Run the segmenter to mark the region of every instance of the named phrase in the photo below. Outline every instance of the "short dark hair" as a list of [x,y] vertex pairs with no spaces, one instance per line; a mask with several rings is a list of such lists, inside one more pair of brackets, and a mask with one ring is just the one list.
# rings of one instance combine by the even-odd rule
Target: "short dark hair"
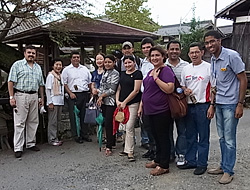
[[149,57],[151,55],[152,51],[156,51],[160,52],[163,57],[164,57],[163,62],[166,62],[166,53],[164,49],[162,47],[158,46],[155,46],[151,48],[149,52]]
[[27,49],[32,49],[36,50],[36,47],[32,45],[27,45],[24,47],[24,51],[25,53]]
[[114,55],[108,54],[110,55],[106,55],[105,58],[105,59],[108,58],[114,62],[116,61],[116,59]]
[[135,62],[135,60],[134,56],[130,55],[126,55],[128,56],[124,56],[123,60],[124,62],[127,58],[128,59],[132,61]]
[[201,43],[197,42],[194,42],[189,45],[189,50],[190,52],[190,48],[193,47],[198,47],[199,49],[199,50],[203,51],[201,50],[205,50],[204,49]]
[[80,52],[78,51],[72,51],[70,55],[71,59],[73,55],[80,55]]
[[52,64],[54,65],[55,63],[60,61],[61,62],[63,63],[62,59],[58,58],[56,58],[52,60]]
[[204,39],[209,36],[212,36],[217,39],[221,39],[222,36],[221,35],[217,30],[211,30],[207,32],[204,34]]
[[167,47],[167,51],[169,48],[171,43],[172,44],[179,44],[180,49],[181,49],[181,45],[180,41],[176,40],[172,40],[168,42]]
[[154,42],[152,38],[148,37],[146,37],[142,39],[141,44],[141,48],[142,46],[143,45],[149,43],[153,46],[154,46]]

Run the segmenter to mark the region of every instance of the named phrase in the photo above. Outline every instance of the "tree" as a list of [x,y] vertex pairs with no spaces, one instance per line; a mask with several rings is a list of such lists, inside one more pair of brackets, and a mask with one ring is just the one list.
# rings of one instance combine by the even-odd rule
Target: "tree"
[[182,55],[181,57],[185,60],[190,61],[190,59],[188,55],[189,47],[189,45],[193,42],[202,42],[205,30],[205,29],[200,27],[200,22],[198,21],[193,17],[191,20],[190,25],[190,31],[188,33],[182,32],[184,33],[180,33],[180,39],[182,46]]
[[[106,3],[105,9],[105,13],[108,18],[117,23],[123,25],[143,30],[151,32],[153,32],[160,28],[161,27],[150,18],[151,15],[150,8],[145,7],[144,4],[148,2],[148,0],[110,0],[110,1]],[[120,45],[112,45],[107,48],[108,53],[109,52],[115,49],[121,49]],[[136,52],[139,52],[138,55],[143,56],[139,53],[141,52],[140,45],[139,43],[136,43],[134,48]]]
[[89,13],[86,9],[87,6],[94,6],[86,0],[77,1],[75,0],[1,0],[0,7],[0,43],[2,42],[10,30],[14,28],[19,26],[26,19],[37,17],[42,19],[46,21],[50,21],[63,15],[63,13],[67,12]]
[[153,21],[150,17],[151,13],[149,8],[143,6],[144,3],[148,2],[148,0],[110,0],[110,2],[107,2],[105,8],[105,14],[109,17],[107,18],[113,19],[113,21],[119,24],[136,28],[151,32],[156,31],[159,27],[159,25]]

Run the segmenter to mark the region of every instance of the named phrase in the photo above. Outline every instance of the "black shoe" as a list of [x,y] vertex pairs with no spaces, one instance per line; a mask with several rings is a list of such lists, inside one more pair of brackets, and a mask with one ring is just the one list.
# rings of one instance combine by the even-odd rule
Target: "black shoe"
[[82,144],[83,142],[82,138],[80,137],[76,138],[75,137],[75,142],[78,142],[76,143]]
[[201,175],[205,173],[207,169],[207,167],[198,167],[194,170],[193,174],[194,172],[194,175]]
[[152,161],[156,159],[156,154],[153,150],[153,152],[148,159],[150,161]]
[[15,157],[17,158],[21,158],[22,154],[22,151],[18,151],[16,152],[15,153]]
[[186,164],[178,166],[179,169],[192,169],[197,168],[197,166],[188,164],[187,162]]
[[83,140],[87,142],[92,142],[92,139],[88,137],[83,137]]
[[37,146],[33,146],[33,147],[28,148],[28,150],[35,151],[40,151],[40,150]]
[[149,150],[149,144],[147,143],[144,144],[143,145],[142,143],[141,148],[146,148],[144,149]]
[[151,155],[155,153],[154,152],[153,150],[149,150],[141,156],[143,157],[141,158],[150,158]]

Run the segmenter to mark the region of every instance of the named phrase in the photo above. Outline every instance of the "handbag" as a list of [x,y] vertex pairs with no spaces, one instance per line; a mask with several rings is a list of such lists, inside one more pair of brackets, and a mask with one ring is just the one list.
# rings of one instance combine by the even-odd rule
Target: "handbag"
[[175,85],[174,83],[175,88],[173,93],[169,94],[167,94],[169,105],[171,113],[171,117],[174,118],[180,118],[186,116],[187,112],[187,105],[186,94],[185,96],[184,91],[180,92],[177,92],[176,89],[181,87],[181,86],[176,76],[175,77]]
[[96,102],[96,98],[94,98],[92,97],[89,102],[89,103],[86,104],[85,115],[84,119],[84,123],[88,124],[95,125],[97,124],[96,119],[101,111],[99,107],[97,106]]
[[121,123],[125,120],[125,116],[123,111],[121,110],[123,109],[119,109],[119,110],[115,116],[115,121],[119,122],[120,123]]

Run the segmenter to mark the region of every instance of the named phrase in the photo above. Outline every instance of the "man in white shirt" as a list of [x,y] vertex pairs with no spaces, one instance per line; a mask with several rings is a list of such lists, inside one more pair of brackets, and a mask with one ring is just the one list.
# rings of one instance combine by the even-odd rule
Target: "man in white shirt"
[[[87,68],[87,67],[80,64],[80,53],[74,50],[71,54],[71,64],[69,65],[63,70],[62,75],[64,86],[67,93],[69,94],[68,103],[69,114],[71,127],[72,137],[75,137],[75,141],[79,143],[83,143],[83,140],[87,140],[85,141],[89,142],[93,141],[89,138],[88,129],[88,128],[86,124],[84,124],[85,108],[86,104],[88,100],[90,88],[92,93],[91,84],[91,76],[90,72]],[[77,138],[77,132],[75,118],[73,110],[74,110],[74,105],[76,105],[80,112],[80,137],[78,136]]]
[[[177,132],[177,136],[176,143],[174,143],[173,133],[174,123],[171,125],[170,132],[171,152],[170,160],[174,162],[175,156],[175,152],[177,156],[176,162],[177,166],[182,165],[185,163],[186,145],[186,140],[185,131],[186,133],[185,124],[185,118],[181,118],[179,119],[174,119],[175,125],[176,123]],[[180,83],[181,81],[181,73],[184,67],[189,64],[189,63],[185,61],[180,58],[181,50],[181,44],[180,42],[176,40],[171,40],[167,45],[167,52],[168,58],[165,64],[171,67]]]
[[[181,169],[191,169],[196,168],[193,173],[196,175],[202,175],[207,169],[207,165],[209,149],[210,127],[210,118],[212,118],[211,111],[208,110],[213,108],[214,104],[210,104],[211,77],[210,70],[210,64],[202,60],[204,52],[200,43],[195,42],[189,45],[189,52],[188,54],[192,62],[188,65],[183,68],[181,75],[181,85],[187,98],[188,102],[188,109],[187,114],[185,119],[186,123],[186,135],[187,149],[185,157],[186,161],[184,165],[178,167]],[[192,94],[192,98],[190,98]]]

